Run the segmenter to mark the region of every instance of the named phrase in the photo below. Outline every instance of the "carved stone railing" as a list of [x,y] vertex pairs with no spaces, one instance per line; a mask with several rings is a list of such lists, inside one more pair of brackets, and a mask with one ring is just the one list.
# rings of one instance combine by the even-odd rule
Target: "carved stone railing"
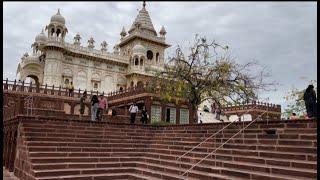
[[221,109],[223,112],[234,111],[244,110],[251,109],[253,107],[255,107],[255,109],[266,110],[268,109],[270,111],[277,112],[281,112],[281,105],[279,105],[268,103],[256,101],[252,101],[252,102],[244,104],[240,104],[231,106],[222,107]]
[[46,43],[45,47],[46,46],[54,46],[66,49],[70,51],[78,54],[82,54],[98,58],[103,59],[114,61],[127,64],[129,63],[129,57],[124,55],[119,55],[94,49],[89,49],[91,48],[81,46],[77,46],[73,44],[67,43],[63,41],[58,40],[56,37],[50,37]]
[[21,63],[19,64],[23,67],[29,64],[39,64],[42,68],[44,65],[44,61],[41,61],[40,63],[39,58],[38,56],[33,56],[35,57],[27,58],[22,59]]
[[155,36],[151,36],[143,34],[142,32],[135,31],[131,33],[128,36],[123,39],[121,43],[127,41],[134,36],[136,36],[147,39],[157,42],[161,43],[165,43],[165,39],[160,37]]
[[[23,81],[10,81],[7,79],[3,81],[3,91],[23,92],[26,93],[34,93],[50,95],[61,96],[68,97],[69,91],[68,89],[60,86],[59,87],[46,85],[38,85],[30,83],[26,83]],[[151,88],[144,86],[145,87],[140,87],[124,88],[123,90],[113,91],[108,93],[96,91],[87,91],[87,95],[90,99],[92,95],[103,95],[108,101],[113,100],[124,97],[126,97],[146,92],[151,92]],[[76,89],[75,89],[71,97],[75,97],[80,98],[83,93],[86,90]]]

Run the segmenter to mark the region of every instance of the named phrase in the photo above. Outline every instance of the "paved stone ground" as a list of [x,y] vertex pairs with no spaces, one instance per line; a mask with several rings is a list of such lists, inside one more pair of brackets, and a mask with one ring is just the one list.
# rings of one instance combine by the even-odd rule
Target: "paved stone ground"
[[12,172],[10,172],[3,167],[3,180],[20,180],[12,174],[14,173]]

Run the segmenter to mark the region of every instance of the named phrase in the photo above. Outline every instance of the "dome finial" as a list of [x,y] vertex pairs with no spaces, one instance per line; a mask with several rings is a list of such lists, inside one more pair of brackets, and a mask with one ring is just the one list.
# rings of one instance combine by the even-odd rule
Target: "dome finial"
[[143,7],[145,10],[146,3],[147,2],[143,1]]
[[60,8],[58,8],[57,16],[58,15],[60,15]]

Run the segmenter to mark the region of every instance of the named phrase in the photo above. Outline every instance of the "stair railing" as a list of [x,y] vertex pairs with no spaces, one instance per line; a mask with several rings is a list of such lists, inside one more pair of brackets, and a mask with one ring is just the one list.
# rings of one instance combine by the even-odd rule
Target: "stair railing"
[[[258,117],[256,118],[249,123],[248,125],[241,129],[235,134],[223,143],[218,147],[199,161],[193,165],[188,170],[184,172],[181,176],[183,176],[190,171],[196,166],[202,162],[204,160],[210,156],[226,144],[232,139],[236,136],[241,132],[242,132],[252,124],[258,120],[256,119],[260,119],[260,117]],[[268,109],[261,114],[258,116],[261,116],[268,112]],[[215,158],[215,167],[216,165],[216,155],[214,156]],[[188,178],[188,173],[187,176]]]
[[[235,122],[237,121],[233,121],[231,122],[215,133],[208,137],[197,145],[195,146],[191,149],[186,152],[182,155],[177,158],[176,160],[179,160],[186,155],[195,149],[208,140],[212,138],[218,134],[225,129]],[[241,117],[243,115],[256,108],[259,104],[255,104],[252,108],[249,109],[240,116]]]

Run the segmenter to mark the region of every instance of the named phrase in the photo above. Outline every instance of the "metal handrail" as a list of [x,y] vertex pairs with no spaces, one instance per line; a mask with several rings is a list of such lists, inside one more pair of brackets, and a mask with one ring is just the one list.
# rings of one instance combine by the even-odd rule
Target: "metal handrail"
[[[198,145],[193,147],[193,148],[189,150],[185,153],[177,158],[176,160],[179,160],[186,155],[192,151],[196,148],[200,146],[202,144],[208,140],[212,138],[219,133],[228,127],[235,122],[237,121],[233,121],[231,122],[218,131],[207,138],[198,144]],[[249,109],[241,115],[243,115],[247,113],[251,110],[258,106],[258,104],[255,104],[255,106]]]
[[[240,130],[235,134],[231,137],[218,147],[215,149],[210,153],[195,164],[190,167],[192,168],[190,168],[181,175],[182,176],[183,176],[191,170],[196,166],[202,162],[204,160],[210,156],[226,144],[237,135],[242,131],[243,131],[247,128],[258,119],[260,119],[260,117],[258,117],[256,118],[252,121],[245,127]],[[259,115],[260,116],[261,116],[269,111],[267,109],[266,111]],[[216,162],[215,160],[215,164],[216,166]]]

